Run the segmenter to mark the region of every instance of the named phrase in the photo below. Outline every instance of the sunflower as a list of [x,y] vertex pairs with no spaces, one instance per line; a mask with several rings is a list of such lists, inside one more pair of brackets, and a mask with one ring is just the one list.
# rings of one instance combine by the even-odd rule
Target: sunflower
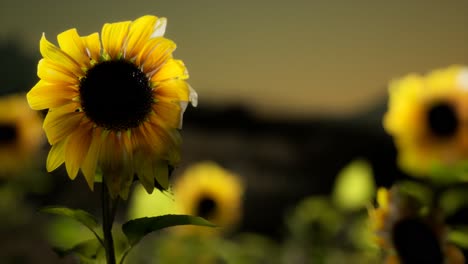
[[392,81],[389,88],[389,96],[388,111],[385,115],[383,124],[386,130],[394,137],[395,143],[399,151],[398,160],[400,167],[414,176],[432,175],[436,168],[445,166],[453,167],[465,161],[468,156],[468,117],[467,113],[468,87],[468,68],[457,66],[447,68],[434,71],[425,76],[412,74],[400,79]]
[[[210,221],[218,226],[224,231],[228,231],[234,227],[241,220],[242,205],[243,186],[238,176],[224,169],[212,162],[201,162],[190,167],[180,176],[174,184],[174,196],[176,204],[180,211],[186,214],[200,216]],[[216,229],[197,228],[200,230],[209,232]],[[195,228],[188,227],[190,230]]]
[[454,245],[447,241],[447,227],[442,223],[440,215],[436,212],[431,212],[430,214],[422,215],[421,205],[415,204],[413,200],[403,195],[396,186],[389,190],[380,187],[377,194],[377,207],[369,209],[369,218],[372,231],[375,235],[375,243],[386,253],[385,262],[394,264],[403,263],[441,263],[458,264],[465,263],[463,253]]
[[70,29],[58,35],[58,47],[48,41],[43,34],[40,43],[40,51],[43,57],[38,64],[39,82],[28,92],[27,97],[30,107],[36,110],[49,109],[43,125],[48,141],[52,146],[47,159],[47,171],[53,171],[64,162],[69,178],[74,179],[81,170],[91,190],[97,173],[101,173],[112,197],[120,196],[126,199],[134,174],[150,194],[155,186],[164,189],[168,187],[168,166],[175,166],[179,160],[180,130],[182,122],[182,115],[189,101],[196,105],[197,95],[187,82],[188,74],[183,62],[172,57],[172,53],[176,47],[175,42],[163,37],[167,19],[154,16],[144,16],[135,20],[105,24],[102,29],[101,36],[97,33],[86,36],[80,36],[76,29]]
[[0,177],[7,177],[25,168],[27,164],[31,164],[33,157],[38,151],[43,141],[43,136],[41,126],[41,119],[37,114],[29,108],[24,95],[11,95],[0,97]]

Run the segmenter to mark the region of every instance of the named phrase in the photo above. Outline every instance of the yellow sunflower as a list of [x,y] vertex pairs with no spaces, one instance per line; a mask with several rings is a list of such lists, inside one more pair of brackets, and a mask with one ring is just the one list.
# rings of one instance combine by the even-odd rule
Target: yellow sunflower
[[392,187],[391,191],[380,187],[377,194],[377,207],[369,209],[369,215],[370,225],[375,235],[375,242],[385,253],[385,263],[391,264],[406,263],[439,263],[460,264],[465,263],[463,253],[455,246],[447,241],[447,228],[441,221],[440,215],[436,212],[425,215],[421,215],[421,207],[414,204],[404,196],[402,196],[397,187]]
[[183,62],[172,57],[172,53],[176,47],[175,43],[163,37],[167,19],[154,16],[144,16],[134,20],[103,25],[101,36],[97,33],[86,36],[80,36],[76,29],[70,29],[57,36],[59,48],[51,43],[43,36],[40,42],[40,51],[43,57],[38,63],[38,75],[40,80],[29,92],[27,96],[30,107],[36,110],[49,109],[43,125],[48,141],[52,146],[47,159],[47,171],[53,171],[64,162],[69,176],[73,180],[81,170],[90,188],[93,189],[96,173],[101,172],[113,198],[119,195],[125,200],[135,174],[147,191],[151,193],[155,185],[164,189],[168,187],[168,165],[175,166],[179,160],[180,136],[178,130],[181,126],[183,113],[189,101],[196,105],[197,95],[186,81],[188,74]]
[[224,169],[212,162],[201,162],[190,167],[180,176],[174,184],[174,197],[176,205],[182,213],[186,214],[199,216],[204,218],[219,226],[219,228],[213,229],[190,227],[181,227],[185,230],[190,229],[191,231],[195,229],[205,233],[217,232],[215,230],[220,229],[224,231],[228,231],[233,228],[240,221],[242,213],[242,204],[243,186],[238,176]]
[[43,135],[41,127],[42,120],[37,114],[29,108],[24,95],[10,95],[1,97],[0,98],[0,177],[7,177],[25,168],[27,164],[34,160],[34,156],[38,151],[43,141]]
[[468,113],[467,109],[468,95],[468,68],[457,66],[447,68],[434,71],[425,76],[412,74],[400,79],[392,81],[389,88],[388,112],[385,114],[383,123],[386,130],[394,137],[395,143],[399,151],[398,160],[400,167],[414,176],[430,175],[435,169],[441,166],[453,166],[466,160],[468,156]]

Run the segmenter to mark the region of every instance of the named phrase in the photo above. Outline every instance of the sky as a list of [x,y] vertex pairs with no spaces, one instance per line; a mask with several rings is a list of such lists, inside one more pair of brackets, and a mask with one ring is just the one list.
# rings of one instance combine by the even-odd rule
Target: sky
[[347,1],[307,1],[303,0],[277,1],[258,1],[182,0],[162,1],[124,0],[106,1],[84,0],[79,1],[17,0],[0,3],[0,40],[11,37],[20,38],[26,52],[38,57],[38,45],[42,32],[54,43],[58,33],[74,27],[83,35],[101,31],[103,23],[137,19],[140,15],[151,14],[168,18],[166,36],[179,45],[173,56],[184,61],[190,73],[190,84],[199,92],[199,103],[220,105],[239,104],[247,106],[263,115],[306,117],[316,114],[353,114],[370,108],[384,99],[387,93],[387,84],[390,80],[412,72],[426,73],[430,70],[456,64],[468,64],[468,1],[457,0],[441,1],[402,0],[384,1],[367,0]]

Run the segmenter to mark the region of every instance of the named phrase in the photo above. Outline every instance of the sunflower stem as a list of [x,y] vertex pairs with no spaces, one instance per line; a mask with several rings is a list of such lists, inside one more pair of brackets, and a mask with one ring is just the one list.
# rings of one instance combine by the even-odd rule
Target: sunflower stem
[[117,200],[113,200],[110,196],[108,189],[104,182],[102,185],[102,209],[103,225],[104,243],[104,247],[106,255],[107,264],[116,264],[115,252],[113,239],[112,232],[112,228],[116,210],[117,206]]

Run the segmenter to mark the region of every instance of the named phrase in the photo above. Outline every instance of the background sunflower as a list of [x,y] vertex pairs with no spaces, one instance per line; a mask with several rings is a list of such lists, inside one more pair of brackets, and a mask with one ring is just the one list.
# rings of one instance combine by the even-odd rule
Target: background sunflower
[[205,161],[191,166],[186,169],[183,174],[176,179],[173,190],[174,194],[175,206],[184,214],[200,216],[219,226],[219,228],[211,229],[187,226],[180,229],[204,233],[211,233],[221,230],[225,232],[233,230],[240,221],[242,216],[243,198],[244,187],[239,176],[221,167],[213,162]]
[[41,126],[42,120],[38,114],[29,108],[23,94],[14,94],[0,97],[0,177],[8,177],[25,169],[36,162],[39,154],[39,149],[42,144],[44,139]]
[[468,84],[463,81],[468,72],[468,68],[457,66],[453,66],[445,69],[436,70],[424,76],[413,74],[398,80],[394,80],[390,85],[390,94],[388,110],[384,118],[384,127],[392,135],[399,150],[399,163],[403,169],[417,176],[428,176],[434,172],[437,167],[444,166],[449,167],[465,162],[468,156],[468,121],[466,112],[468,93]]

